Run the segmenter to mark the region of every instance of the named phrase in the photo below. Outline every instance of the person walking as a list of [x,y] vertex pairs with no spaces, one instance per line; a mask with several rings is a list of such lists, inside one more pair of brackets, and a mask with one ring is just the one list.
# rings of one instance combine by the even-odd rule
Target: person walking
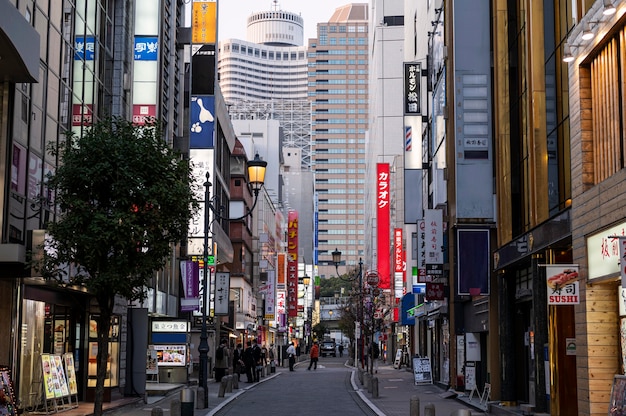
[[338,349],[340,358],[341,357],[343,356],[344,347],[343,344],[339,344]]
[[296,350],[293,343],[292,341],[286,351],[289,361],[289,371],[296,371],[294,370],[296,351]]
[[242,372],[243,372],[245,368],[245,364],[243,360],[243,348],[241,343],[238,343],[233,353],[233,374],[237,375],[237,380],[240,381],[240,376]]
[[310,350],[310,363],[307,370],[311,370],[312,365],[313,366],[315,371],[317,369],[317,365],[319,356],[319,349],[318,342],[314,340],[314,343]]
[[258,345],[257,341],[253,339],[252,344],[252,351],[254,362],[254,366],[253,373],[255,382],[259,382],[262,368],[262,354],[261,349]]
[[251,341],[247,341],[246,348],[243,355],[243,359],[245,366],[246,373],[247,379],[247,383],[253,383],[254,381],[253,373],[255,370],[255,360],[254,362],[252,343]]
[[270,346],[268,352],[270,363],[270,369],[271,373],[274,373],[275,371],[276,364],[275,359],[274,344],[270,344]]
[[378,367],[378,363],[380,354],[380,350],[377,342],[373,342],[371,345],[371,351],[370,355],[372,360],[372,365],[374,373],[377,373]]
[[229,353],[226,339],[222,339],[216,351],[215,374],[215,380],[219,383],[226,374],[226,370],[228,369],[229,365]]

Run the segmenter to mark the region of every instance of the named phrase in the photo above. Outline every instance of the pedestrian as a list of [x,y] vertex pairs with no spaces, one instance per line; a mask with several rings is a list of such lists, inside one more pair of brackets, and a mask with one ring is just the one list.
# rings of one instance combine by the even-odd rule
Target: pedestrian
[[342,357],[344,348],[343,344],[340,344],[338,347],[338,349],[340,357]]
[[242,344],[238,343],[233,353],[233,374],[237,375],[237,380],[240,381],[240,377],[241,373],[245,371],[245,364],[243,360],[243,351]]
[[295,360],[296,350],[292,341],[286,351],[289,361],[289,370],[292,371],[296,371],[294,370]]
[[312,365],[313,366],[315,371],[317,369],[317,365],[319,356],[319,349],[318,342],[314,340],[314,343],[310,350],[310,363],[307,370],[311,370]]
[[222,339],[216,351],[215,358],[216,358],[215,365],[215,378],[216,382],[221,382],[222,378],[226,375],[226,371],[229,366],[229,361],[230,355],[228,350],[227,343],[226,339]]
[[252,343],[251,341],[247,341],[246,345],[246,349],[244,351],[244,357],[243,361],[244,361],[247,379],[247,383],[253,383],[254,381],[253,373],[255,370],[255,360],[254,362]]
[[258,345],[257,341],[253,339],[252,344],[252,351],[254,362],[254,381],[259,383],[262,368],[262,364],[261,349]]
[[371,345],[370,358],[371,356],[373,370],[376,374],[377,373],[379,357],[380,355],[380,350],[377,342],[373,342]]
[[269,351],[268,349],[268,354],[270,362],[270,369],[271,373],[274,373],[275,371],[276,364],[275,359],[274,344],[270,344]]

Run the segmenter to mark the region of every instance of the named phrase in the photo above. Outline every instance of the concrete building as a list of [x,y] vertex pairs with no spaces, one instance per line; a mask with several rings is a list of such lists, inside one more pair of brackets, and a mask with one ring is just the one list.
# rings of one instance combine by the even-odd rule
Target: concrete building
[[[99,310],[90,294],[78,288],[66,288],[46,280],[27,267],[26,252],[37,250],[49,221],[53,221],[58,213],[45,184],[45,174],[54,171],[57,161],[46,152],[46,146],[59,140],[69,131],[79,134],[93,121],[112,114],[142,124],[149,115],[164,120],[164,139],[173,146],[179,146],[186,130],[183,126],[182,55],[176,44],[176,29],[184,11],[176,2],[148,0],[126,1],[84,1],[56,3],[52,5],[2,0],[0,19],[0,54],[4,59],[1,67],[0,144],[1,175],[0,258],[1,268],[0,291],[5,298],[0,309],[4,319],[0,325],[0,362],[10,364],[17,399],[25,406],[34,406],[42,396],[42,356],[67,354],[75,360],[77,397],[81,401],[91,399],[95,385],[94,346],[93,317]],[[178,279],[176,258],[172,257],[168,268],[157,273],[148,292],[148,301],[140,314],[142,321],[129,322],[127,302],[122,300],[115,305],[111,346],[110,376],[105,383],[105,398],[121,397],[126,391],[141,392],[145,385],[132,376],[131,348],[125,341],[130,327],[143,324],[140,340],[135,346],[141,350],[145,359],[148,316],[175,317],[178,313]]]
[[368,81],[368,5],[363,3],[353,3],[336,9],[328,21],[317,24],[317,38],[309,40],[309,96],[313,105],[313,145],[315,150],[312,160],[315,180],[317,244],[315,261],[318,266],[318,275],[323,278],[334,276],[336,272],[331,253],[336,249],[342,252],[344,263],[339,272],[347,272],[356,267],[360,257],[365,257],[364,212],[365,156],[365,136],[368,124],[369,102]]

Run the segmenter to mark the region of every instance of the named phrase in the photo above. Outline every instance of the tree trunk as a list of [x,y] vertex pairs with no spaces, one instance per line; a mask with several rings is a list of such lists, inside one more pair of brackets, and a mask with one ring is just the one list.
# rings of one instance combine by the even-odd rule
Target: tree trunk
[[97,378],[95,391],[94,408],[94,416],[101,416],[103,413],[104,383],[107,376],[107,370],[109,355],[109,336],[111,324],[111,309],[108,303],[100,303],[100,314],[96,321],[98,326],[97,329],[98,344],[97,361]]

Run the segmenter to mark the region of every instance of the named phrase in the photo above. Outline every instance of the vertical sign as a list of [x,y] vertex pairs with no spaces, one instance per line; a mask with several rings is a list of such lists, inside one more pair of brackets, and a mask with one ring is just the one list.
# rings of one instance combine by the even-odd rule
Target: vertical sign
[[626,236],[618,236],[619,244],[619,262],[621,278],[621,282],[622,288],[626,288]]
[[391,289],[390,274],[390,246],[389,242],[390,224],[390,172],[388,163],[377,163],[377,227],[378,231],[377,246],[378,255],[377,258],[378,263],[377,266],[379,277],[379,289]]
[[298,215],[297,211],[288,211],[288,224],[287,249],[288,253],[287,272],[287,299],[288,317],[297,317],[297,309],[298,267]]
[[193,0],[191,23],[192,27],[192,43],[197,44],[216,43],[217,9],[217,0]]
[[265,294],[265,304],[264,319],[270,321],[275,319],[276,311],[276,275],[275,270],[269,270],[268,273],[267,286]]
[[403,230],[400,228],[394,228],[394,283],[395,295],[396,299],[402,298],[404,290],[404,261],[403,254],[404,256],[403,245]]
[[214,315],[228,315],[229,311],[229,304],[230,282],[230,273],[226,272],[216,272],[215,288],[214,301]]
[[443,217],[442,210],[432,209],[427,209],[424,214],[425,216],[425,248],[426,274],[431,278],[429,281],[433,279],[443,277],[443,253],[442,249],[443,245]]
[[420,86],[421,76],[421,63],[404,63],[404,115],[421,115],[421,96]]
[[[422,220],[418,222],[417,245],[418,257],[417,261],[418,265],[418,270],[417,283],[427,283],[433,280],[426,274],[426,231],[425,222],[426,221]],[[414,284],[414,293],[420,293],[416,292],[416,288],[417,284]]]
[[199,263],[194,261],[186,261],[182,260],[180,263],[181,278],[183,286],[184,298],[180,300],[181,313],[182,312],[199,310]]

